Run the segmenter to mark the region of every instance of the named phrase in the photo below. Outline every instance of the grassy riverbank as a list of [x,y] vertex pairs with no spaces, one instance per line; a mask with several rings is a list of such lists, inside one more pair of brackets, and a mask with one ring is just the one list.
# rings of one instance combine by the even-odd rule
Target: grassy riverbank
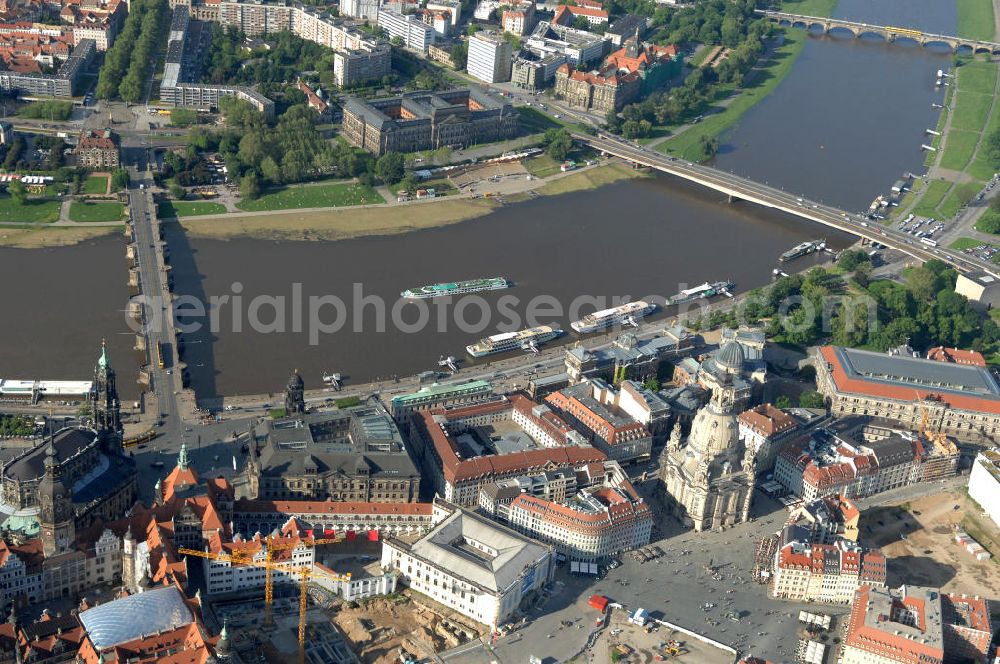
[[656,150],[662,153],[681,157],[690,161],[699,161],[703,159],[703,139],[715,138],[736,124],[749,109],[769,95],[790,72],[808,37],[805,31],[794,29],[783,29],[784,39],[783,43],[775,49],[763,64],[752,73],[752,82],[729,101],[728,106],[717,112],[706,113],[704,120],[656,146]]
[[646,176],[644,172],[633,169],[621,163],[612,163],[562,177],[547,183],[536,191],[541,195],[556,195],[581,191],[592,189],[624,180]]
[[375,235],[390,235],[453,224],[486,214],[500,205],[488,199],[472,200],[439,200],[396,206],[327,210],[308,212],[287,211],[264,215],[245,215],[236,214],[209,218],[189,217],[179,220],[190,237],[229,239],[241,237],[278,240],[336,240]]
[[942,112],[936,128],[943,136],[927,137],[938,152],[929,152],[925,161],[932,179],[927,186],[908,195],[894,214],[895,219],[910,213],[921,216],[946,220],[954,217],[962,207],[974,198],[995,171],[997,165],[990,159],[985,145],[987,135],[1000,128],[1000,107],[994,100],[998,79],[997,63],[981,60],[965,61],[953,71],[945,98],[945,108]]
[[995,36],[995,25],[994,10],[992,0],[957,0],[957,30],[960,37],[972,39],[991,41]]
[[[280,240],[338,240],[375,235],[391,235],[454,224],[488,214],[499,207],[499,202],[487,198],[475,199],[443,199],[389,206],[302,212],[287,211],[264,215],[246,215],[234,214],[200,219],[195,217],[181,219],[181,224],[190,236],[217,239],[232,239],[240,237]],[[612,163],[558,177],[536,190],[543,195],[555,195],[591,189],[645,174],[619,163]]]

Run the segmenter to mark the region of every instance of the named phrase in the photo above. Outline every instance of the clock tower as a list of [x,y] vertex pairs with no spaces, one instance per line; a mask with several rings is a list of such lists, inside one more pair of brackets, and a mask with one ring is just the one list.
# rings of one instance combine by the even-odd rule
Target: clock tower
[[38,487],[40,508],[39,517],[44,556],[49,557],[63,553],[71,549],[75,536],[74,518],[71,495],[62,481],[60,464],[56,457],[56,451],[50,438],[44,462],[44,475]]

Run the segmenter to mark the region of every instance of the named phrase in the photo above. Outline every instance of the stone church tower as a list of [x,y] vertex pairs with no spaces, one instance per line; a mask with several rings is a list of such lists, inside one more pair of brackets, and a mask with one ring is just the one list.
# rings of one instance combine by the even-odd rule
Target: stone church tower
[[72,548],[75,538],[74,516],[71,496],[61,477],[61,469],[52,440],[50,439],[44,462],[44,475],[38,487],[40,508],[38,517],[40,524],[43,553],[46,558],[66,552]]
[[90,414],[93,420],[95,429],[104,436],[105,444],[109,450],[117,445],[120,449],[123,430],[120,413],[120,403],[116,387],[116,374],[109,361],[107,354],[106,342],[102,341],[101,353],[95,368],[94,379],[89,398]]
[[286,390],[285,406],[287,415],[301,414],[305,412],[304,391],[304,382],[296,369],[290,378]]
[[734,407],[734,391],[723,385],[713,389],[712,400],[696,414],[686,444],[682,446],[679,426],[675,428],[662,457],[662,479],[666,494],[666,501],[672,514],[687,525],[699,531],[742,523],[748,519],[754,483],[756,461],[751,452],[745,452],[739,437],[738,423]]

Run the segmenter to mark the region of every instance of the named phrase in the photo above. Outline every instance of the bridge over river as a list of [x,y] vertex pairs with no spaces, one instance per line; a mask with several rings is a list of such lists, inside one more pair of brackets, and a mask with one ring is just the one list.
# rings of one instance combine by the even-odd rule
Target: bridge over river
[[809,16],[769,10],[756,10],[756,13],[767,19],[780,24],[807,29],[820,28],[824,34],[836,29],[847,30],[857,38],[867,34],[882,36],[890,43],[902,38],[911,40],[922,46],[937,44],[947,45],[954,53],[964,49],[977,54],[1000,54],[1000,44],[993,42],[969,39],[948,35],[929,33],[907,28],[892,26],[884,26],[846,20]]
[[951,249],[925,244],[912,236],[858,215],[815,201],[718,169],[689,162],[639,147],[620,139],[576,133],[574,139],[604,153],[687,180],[723,193],[734,199],[739,199],[782,211],[801,219],[821,224],[896,249],[922,261],[938,259],[965,273],[985,271],[995,277],[1000,276],[1000,266]]

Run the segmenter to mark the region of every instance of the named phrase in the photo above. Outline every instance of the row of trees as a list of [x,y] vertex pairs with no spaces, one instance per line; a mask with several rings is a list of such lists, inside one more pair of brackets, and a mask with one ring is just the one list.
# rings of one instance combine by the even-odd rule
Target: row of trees
[[[837,345],[868,347],[883,351],[905,343],[919,349],[940,345],[974,349],[986,353],[994,352],[1000,339],[1000,329],[993,320],[978,313],[965,297],[954,293],[956,273],[941,261],[930,261],[910,271],[904,284],[886,280],[868,281],[871,265],[859,258],[854,263],[855,277],[848,282],[840,275],[818,268],[805,275],[795,275],[778,280],[767,292],[758,291],[753,294],[760,301],[747,307],[746,316],[751,319],[770,318],[768,333],[777,340],[795,344],[810,345],[828,337]],[[790,325],[784,325],[777,314],[784,306]],[[830,322],[827,330],[823,327],[824,309]]]
[[245,35],[233,27],[224,29],[214,24],[209,58],[206,68],[208,80],[213,83],[230,83],[246,85],[283,84],[293,82],[301,71],[334,71],[334,54],[332,50],[286,31],[267,36],[269,48],[261,47],[250,50],[244,47]]
[[123,28],[112,47],[106,52],[104,64],[101,69],[95,91],[98,98],[109,99],[117,96],[130,103],[138,102],[142,97],[144,83],[154,60],[154,54],[162,41],[164,30],[169,26],[169,10],[166,0],[133,0]]
[[241,192],[245,197],[254,198],[266,187],[294,183],[321,177],[359,177],[373,168],[370,157],[345,144],[326,141],[315,128],[317,116],[313,110],[302,104],[292,105],[280,116],[274,126],[268,126],[261,114],[244,102],[231,97],[225,97],[218,103],[228,128],[215,132],[196,126],[188,135],[188,153],[168,158],[167,165],[185,180],[178,179],[178,184],[197,184],[210,176],[200,155],[205,152],[218,152],[223,156],[230,175],[240,183]]

